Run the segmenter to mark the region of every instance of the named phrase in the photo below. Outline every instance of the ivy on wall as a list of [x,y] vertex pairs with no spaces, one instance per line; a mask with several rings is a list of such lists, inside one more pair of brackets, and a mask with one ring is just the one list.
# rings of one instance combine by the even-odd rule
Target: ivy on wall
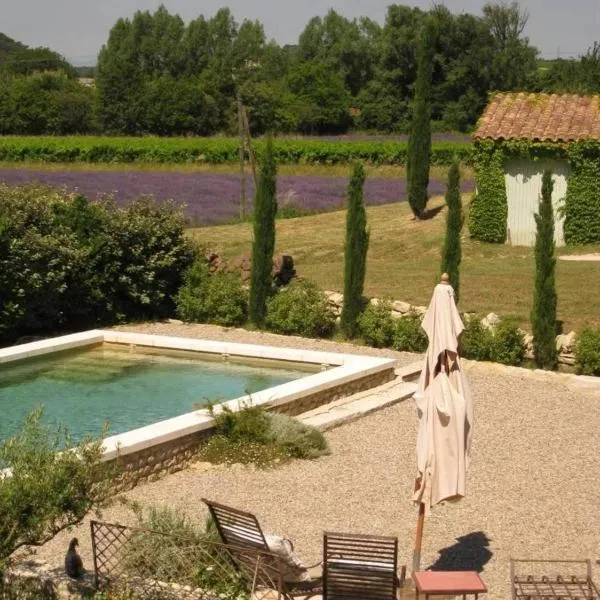
[[469,215],[469,229],[472,238],[483,242],[502,243],[506,242],[508,209],[505,182],[505,164],[508,159],[522,159],[534,161],[542,159],[565,159],[569,161],[570,170],[564,207],[565,219],[564,230],[566,244],[600,243],[600,141],[587,141],[568,144],[562,143],[534,142],[525,140],[503,141],[481,140],[474,143],[473,159],[476,175],[477,193],[471,203]]
[[565,201],[565,216],[564,229],[565,239],[568,244],[579,244],[600,243],[600,142],[586,142],[572,145],[569,152],[569,160],[571,167],[571,174],[568,181],[567,193]]
[[471,237],[477,240],[494,243],[504,243],[506,239],[507,227],[507,202],[504,172],[504,155],[502,146],[490,141],[476,143],[473,157],[476,177],[477,192],[470,205],[469,214],[469,228]]

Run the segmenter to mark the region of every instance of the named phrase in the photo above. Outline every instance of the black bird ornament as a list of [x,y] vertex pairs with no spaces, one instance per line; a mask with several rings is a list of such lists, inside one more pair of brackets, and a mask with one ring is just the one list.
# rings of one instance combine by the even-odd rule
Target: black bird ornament
[[70,542],[65,558],[65,571],[68,576],[74,579],[81,578],[85,571],[83,567],[82,559],[77,552],[76,548],[79,543],[77,538],[73,538]]

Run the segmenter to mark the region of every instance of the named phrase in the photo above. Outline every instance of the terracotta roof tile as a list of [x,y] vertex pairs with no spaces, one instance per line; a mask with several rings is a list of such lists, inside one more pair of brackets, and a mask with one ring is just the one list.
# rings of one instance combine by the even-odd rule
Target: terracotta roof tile
[[537,94],[520,92],[522,93],[498,93],[491,100],[479,121],[473,135],[474,139],[514,139],[567,142],[588,139],[600,139],[600,96],[583,96],[568,94]]

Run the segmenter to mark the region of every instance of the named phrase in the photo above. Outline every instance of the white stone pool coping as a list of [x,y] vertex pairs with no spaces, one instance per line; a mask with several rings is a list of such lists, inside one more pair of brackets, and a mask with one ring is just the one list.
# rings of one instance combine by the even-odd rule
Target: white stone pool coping
[[[0,364],[101,343],[111,343],[215,354],[222,356],[295,362],[327,367],[326,370],[255,393],[251,400],[253,405],[267,405],[273,407],[383,371],[395,368],[397,363],[396,359],[367,356],[235,343],[107,330],[93,330],[6,348],[0,349]],[[207,409],[201,409],[120,434],[105,438],[103,460],[107,461],[134,452],[213,428],[214,422]],[[224,403],[216,407],[227,406],[235,410],[246,397],[241,397]]]

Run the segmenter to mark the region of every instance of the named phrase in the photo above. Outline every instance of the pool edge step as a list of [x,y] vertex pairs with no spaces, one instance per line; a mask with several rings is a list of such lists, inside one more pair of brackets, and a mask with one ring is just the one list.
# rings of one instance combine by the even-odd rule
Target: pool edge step
[[417,387],[415,383],[402,381],[401,377],[396,380],[346,398],[338,400],[302,414],[296,418],[304,423],[316,427],[322,431],[326,431],[353,421],[379,410],[396,404],[411,398],[416,391]]

